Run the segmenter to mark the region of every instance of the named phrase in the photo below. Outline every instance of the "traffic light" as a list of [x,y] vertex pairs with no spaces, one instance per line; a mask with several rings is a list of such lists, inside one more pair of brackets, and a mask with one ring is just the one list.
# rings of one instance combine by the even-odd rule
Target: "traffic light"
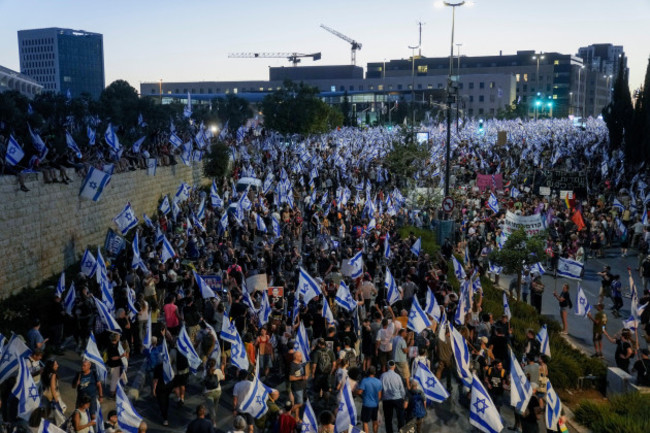
[[479,119],[479,124],[478,128],[480,134],[481,133],[484,131],[484,123],[483,119]]

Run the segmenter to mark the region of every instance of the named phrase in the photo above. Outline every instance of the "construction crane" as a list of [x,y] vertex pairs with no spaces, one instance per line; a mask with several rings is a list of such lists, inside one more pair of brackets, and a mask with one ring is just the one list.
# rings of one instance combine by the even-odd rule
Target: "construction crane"
[[356,51],[362,49],[362,44],[339,32],[322,24],[321,23],[320,27],[340,38],[351,44],[351,64],[356,66]]
[[314,61],[321,60],[321,52],[316,53],[308,54],[294,52],[290,53],[277,52],[275,53],[229,53],[227,58],[285,58],[291,62],[292,62],[294,67],[300,62],[301,62],[301,58],[311,57]]

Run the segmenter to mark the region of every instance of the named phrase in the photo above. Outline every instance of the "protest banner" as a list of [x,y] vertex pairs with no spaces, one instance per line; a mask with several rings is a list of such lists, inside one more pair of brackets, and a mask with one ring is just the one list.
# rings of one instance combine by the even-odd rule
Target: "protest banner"
[[496,144],[499,145],[505,145],[507,141],[507,132],[502,130],[503,131],[498,131],[497,140]]
[[585,171],[577,171],[573,172],[557,170],[545,170],[544,174],[546,179],[546,186],[554,190],[572,190],[576,195],[582,197],[587,195],[588,179]]
[[205,282],[212,290],[216,292],[220,292],[222,289],[222,280],[221,276],[217,275],[202,275],[201,277]]
[[539,233],[546,229],[544,219],[541,214],[538,214],[526,216],[518,215],[509,211],[506,214],[504,229],[503,230],[506,235],[509,235],[522,226],[527,235],[531,236]]
[[266,290],[268,286],[267,283],[267,276],[264,272],[264,274],[258,274],[247,278],[246,283],[249,293],[252,293],[256,291],[262,290]]
[[117,234],[116,232],[109,228],[106,235],[104,249],[108,252],[110,256],[117,256],[121,250],[125,247],[126,242],[124,238]]

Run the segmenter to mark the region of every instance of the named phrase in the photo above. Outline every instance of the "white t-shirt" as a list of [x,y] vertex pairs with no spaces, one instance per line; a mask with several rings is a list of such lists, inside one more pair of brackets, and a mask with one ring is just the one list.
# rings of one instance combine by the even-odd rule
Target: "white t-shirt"
[[383,352],[392,352],[392,341],[394,333],[394,325],[391,321],[386,328],[381,328],[378,332],[376,341],[379,341],[379,350]]
[[239,410],[244,402],[245,397],[253,383],[247,380],[237,382],[233,388],[233,396],[236,396],[238,401],[238,405],[237,409]]

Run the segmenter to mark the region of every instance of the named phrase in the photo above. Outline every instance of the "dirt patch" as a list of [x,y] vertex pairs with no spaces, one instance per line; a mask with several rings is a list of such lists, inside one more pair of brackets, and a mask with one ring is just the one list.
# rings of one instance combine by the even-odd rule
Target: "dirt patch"
[[600,402],[607,401],[607,399],[602,393],[595,389],[585,389],[581,390],[556,390],[563,404],[567,406],[572,410],[575,410],[582,400],[590,400],[596,402]]

